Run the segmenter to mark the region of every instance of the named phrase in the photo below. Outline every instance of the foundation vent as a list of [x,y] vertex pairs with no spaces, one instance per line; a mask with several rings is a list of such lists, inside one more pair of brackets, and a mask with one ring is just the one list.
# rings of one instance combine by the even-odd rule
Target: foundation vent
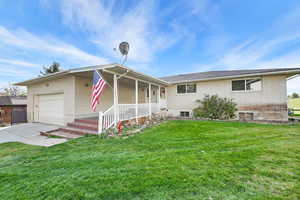
[[244,121],[249,121],[254,120],[254,113],[250,112],[239,112],[239,120]]

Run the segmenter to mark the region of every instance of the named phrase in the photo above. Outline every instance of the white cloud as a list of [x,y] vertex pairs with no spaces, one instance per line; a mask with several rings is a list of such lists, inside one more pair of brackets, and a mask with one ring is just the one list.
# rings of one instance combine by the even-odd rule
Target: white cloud
[[295,50],[282,55],[272,59],[270,59],[262,63],[261,65],[266,66],[271,66],[277,68],[277,67],[281,67],[285,68],[290,67],[288,68],[299,67],[300,69],[300,48],[299,50]]
[[183,3],[188,5],[189,9],[188,9],[193,16],[197,16],[197,18],[200,22],[206,26],[210,26],[213,27],[217,24],[214,23],[217,23],[217,18],[219,15],[219,6],[215,2],[208,0],[191,0],[189,1],[183,1]]
[[[138,62],[150,62],[158,52],[161,52],[180,41],[186,42],[190,40],[194,40],[196,37],[195,32],[191,30],[194,26],[201,31],[208,26],[212,26],[212,19],[217,12],[217,7],[208,0],[177,1],[172,3],[170,7],[162,9],[158,9],[158,2],[151,0],[142,0],[135,4],[126,4],[130,7],[125,7],[121,1],[75,0],[63,0],[61,11],[65,24],[69,26],[73,29],[77,29],[89,32],[91,40],[98,45],[100,49],[108,55],[115,58],[120,58],[119,54],[112,49],[118,46],[119,42],[126,41],[130,42],[129,61]],[[188,27],[191,22],[193,27]],[[171,14],[171,19],[168,18]]]
[[300,77],[297,77],[293,79],[287,81],[287,84],[288,94],[292,94],[293,92],[297,92],[296,93],[300,94]]
[[[272,54],[276,54],[278,50],[282,49],[285,45],[290,44],[300,39],[300,32],[298,33],[288,34],[281,36],[271,37],[267,39],[259,38],[252,38],[235,45],[231,45],[227,39],[225,44],[225,48],[222,48],[222,52],[217,51],[215,64],[221,66],[225,67],[229,69],[242,68],[250,68],[283,67],[295,67],[300,64],[299,54],[300,50],[293,50],[284,54],[283,53],[272,57]],[[217,47],[211,46],[210,50],[211,49],[215,49]],[[214,45],[216,43],[211,43]]]
[[8,66],[0,65],[0,76],[5,77],[9,76],[10,77],[25,77],[29,75],[31,75],[31,73],[27,71],[15,69],[10,68],[6,67]]
[[28,67],[41,67],[41,65],[37,64],[24,61],[17,60],[13,59],[0,58],[0,63],[3,63],[11,65],[25,66]]
[[207,38],[204,44],[204,49],[206,53],[215,59],[210,63],[204,63],[229,69],[252,68],[291,67],[296,67],[300,65],[300,61],[299,57],[300,49],[295,44],[300,44],[300,27],[299,22],[300,12],[300,6],[299,6],[276,18],[265,30],[261,30],[252,35],[245,38],[237,38],[236,36],[224,31],[221,24],[219,24],[220,31],[217,30],[212,37]]
[[177,41],[175,40],[166,33],[159,32],[154,24],[155,18],[154,5],[154,1],[142,1],[129,9],[122,9],[122,3],[113,1],[106,5],[103,1],[91,0],[64,0],[62,6],[62,13],[65,23],[73,28],[75,28],[86,31],[89,31],[90,35],[90,40],[99,46],[100,49],[109,55],[116,58],[120,58],[119,54],[113,51],[113,48],[118,47],[118,44],[123,41],[128,41],[130,44],[129,58],[131,61],[146,62],[150,61],[155,53],[168,47]]
[[76,63],[82,65],[99,64],[103,64],[108,62],[108,60],[104,58],[98,57],[85,52],[79,49],[72,45],[66,43],[53,37],[49,36],[40,37],[33,34],[27,31],[22,29],[11,31],[0,25],[0,44],[2,44],[21,49],[28,51],[34,51],[48,56],[48,54],[58,56],[73,63]]

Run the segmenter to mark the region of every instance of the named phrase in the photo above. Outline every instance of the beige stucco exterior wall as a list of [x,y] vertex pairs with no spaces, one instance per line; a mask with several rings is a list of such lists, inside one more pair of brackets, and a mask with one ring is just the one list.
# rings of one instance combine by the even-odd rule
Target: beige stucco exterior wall
[[75,118],[82,118],[86,117],[97,116],[99,111],[108,109],[113,103],[113,92],[111,88],[110,87],[106,87],[103,92],[101,98],[101,102],[97,107],[96,112],[92,112],[90,105],[92,86],[92,79],[90,78],[79,77],[75,77]]
[[[225,80],[217,80],[209,81],[197,82],[197,93],[193,94],[177,94],[176,90],[177,86],[175,85],[169,86],[167,89],[167,98],[168,114],[172,116],[178,116],[180,111],[191,111],[198,106],[197,100],[203,98],[206,93],[211,95],[216,94],[222,97],[232,98],[238,105],[239,109],[246,106],[271,105],[282,105],[287,104],[287,96],[286,77],[281,75],[271,76],[262,76],[262,90],[254,92],[233,92],[231,89],[231,79]],[[272,115],[267,114],[269,119],[273,119],[287,120],[287,112],[280,112],[277,116],[272,118]],[[266,119],[263,115],[259,116],[261,111],[254,111],[257,119]],[[248,109],[244,111],[252,111]]]
[[34,121],[34,96],[38,95],[53,94],[63,93],[64,95],[64,123],[72,122],[74,119],[75,114],[74,110],[75,106],[75,77],[74,76],[70,76],[58,79],[34,84],[27,87],[28,93],[28,98],[27,115],[29,123]]
[[[34,97],[38,95],[53,94],[64,94],[64,124],[75,121],[73,119],[87,117],[98,116],[98,111],[105,111],[113,105],[113,89],[107,85],[102,94],[99,105],[97,107],[96,112],[93,112],[90,107],[90,103],[92,87],[92,78],[88,78],[79,76],[67,76],[62,78],[49,81],[44,81],[39,83],[33,84],[28,86],[28,98],[27,115],[29,123],[34,121]],[[123,79],[118,80],[119,102],[121,104],[126,104],[135,103],[135,83],[133,80]],[[147,102],[145,93],[146,91],[145,85],[140,83],[139,86],[139,94],[138,103],[143,103]]]
[[[113,90],[110,86],[106,86],[101,96],[100,102],[97,107],[96,112],[93,112],[90,107],[90,102],[92,87],[92,79],[90,78],[79,77],[75,77],[75,118],[81,118],[88,117],[97,116],[99,111],[105,111],[113,105]],[[121,104],[130,104],[135,103],[135,82],[132,80],[128,81],[128,80],[121,79],[118,80],[119,102]],[[145,88],[144,90],[140,84],[139,87],[139,100],[138,98],[139,103],[145,103]]]

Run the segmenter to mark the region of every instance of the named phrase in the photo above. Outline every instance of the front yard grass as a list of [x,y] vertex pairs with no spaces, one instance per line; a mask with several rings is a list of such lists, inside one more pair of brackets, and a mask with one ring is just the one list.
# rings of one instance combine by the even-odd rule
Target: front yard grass
[[149,129],[138,135],[124,139],[100,139],[95,136],[89,136],[73,140],[66,143],[47,148],[14,143],[0,144],[0,199],[103,199],[231,199],[300,199],[300,125],[263,125],[232,122],[192,121],[170,121],[159,126]]
[[290,116],[300,117],[300,114],[293,114]]

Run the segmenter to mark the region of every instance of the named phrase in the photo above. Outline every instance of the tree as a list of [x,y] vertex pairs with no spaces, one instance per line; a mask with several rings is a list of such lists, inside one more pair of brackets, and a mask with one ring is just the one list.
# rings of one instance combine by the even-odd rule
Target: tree
[[43,67],[43,71],[40,71],[40,76],[43,76],[48,74],[55,73],[61,71],[60,66],[61,65],[57,62],[53,62],[49,67]]
[[293,93],[291,97],[292,98],[299,98],[299,94],[295,93]]
[[21,88],[21,87],[11,85],[10,83],[7,87],[3,87],[2,90],[5,92],[3,93],[2,94],[2,95],[9,96],[26,96],[26,90]]
[[221,98],[216,95],[205,95],[205,96],[202,100],[198,100],[196,101],[200,103],[200,106],[194,109],[193,112],[195,117],[198,117],[212,119],[230,119],[235,117],[235,113],[237,110],[236,105],[237,105],[232,99],[226,98]]

